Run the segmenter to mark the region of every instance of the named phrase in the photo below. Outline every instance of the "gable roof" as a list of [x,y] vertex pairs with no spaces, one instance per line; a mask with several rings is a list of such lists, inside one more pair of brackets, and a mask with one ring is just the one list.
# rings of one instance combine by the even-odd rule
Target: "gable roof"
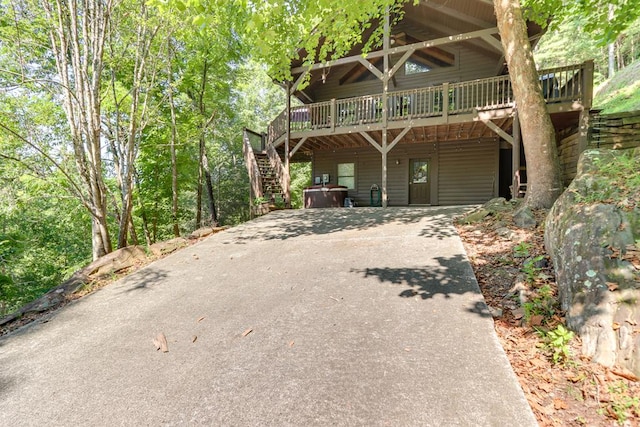
[[[496,30],[494,34],[484,34],[480,37],[465,38],[454,40],[453,36],[486,30],[495,29],[497,24],[492,0],[423,0],[416,4],[409,2],[403,7],[404,15],[398,23],[391,28],[391,40],[392,48],[413,45],[422,42],[452,38],[448,44],[420,47],[409,57],[412,62],[429,67],[453,65],[455,58],[453,52],[459,46],[476,52],[495,64],[496,76],[507,73],[501,43]],[[317,87],[331,80],[338,80],[338,85],[358,81],[369,73],[368,65],[358,62],[352,62],[344,65],[332,66],[311,73],[310,82],[304,92],[297,91],[293,94],[303,102],[311,102],[311,97],[306,93],[313,93]],[[353,47],[345,57],[361,56],[363,47],[375,27],[375,23],[362,34],[364,42]],[[531,42],[535,44],[544,31],[540,26],[532,22],[528,22],[528,30]],[[295,78],[301,75],[302,59],[297,59],[291,62],[291,69],[299,71],[293,74]],[[382,56],[367,58],[372,66],[382,70]],[[299,53],[301,58],[307,55],[302,49]],[[371,52],[376,52],[382,50],[381,46]]]

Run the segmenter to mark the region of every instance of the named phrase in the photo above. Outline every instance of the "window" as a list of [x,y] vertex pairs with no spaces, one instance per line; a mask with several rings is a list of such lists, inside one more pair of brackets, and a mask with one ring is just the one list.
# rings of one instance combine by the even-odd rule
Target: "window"
[[355,189],[355,163],[339,163],[338,166],[338,177],[337,181],[338,185],[346,186],[349,189]]
[[421,73],[425,73],[431,70],[431,68],[424,64],[417,62],[418,61],[407,60],[404,65],[405,73],[405,75],[409,75]]

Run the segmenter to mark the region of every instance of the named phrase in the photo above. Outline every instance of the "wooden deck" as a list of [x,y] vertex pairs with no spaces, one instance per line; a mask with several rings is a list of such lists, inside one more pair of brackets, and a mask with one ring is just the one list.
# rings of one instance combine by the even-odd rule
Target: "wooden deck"
[[[472,134],[477,127],[474,123],[496,120],[495,124],[500,128],[510,125],[515,104],[509,75],[407,90],[387,92],[386,109],[383,94],[378,94],[320,102],[291,108],[291,139],[316,139],[324,136],[357,135],[361,132],[377,132],[387,129],[391,131],[412,128],[436,127],[455,130]],[[584,64],[575,65],[539,71],[544,98],[548,102],[550,113],[581,110],[583,98],[590,99],[590,74]],[[270,124],[267,135],[267,144],[277,147],[284,141],[287,124],[287,115],[284,111]]]

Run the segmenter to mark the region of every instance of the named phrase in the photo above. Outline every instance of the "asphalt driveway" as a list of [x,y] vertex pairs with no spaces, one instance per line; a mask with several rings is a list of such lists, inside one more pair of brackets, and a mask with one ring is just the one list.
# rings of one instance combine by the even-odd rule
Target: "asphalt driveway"
[[[74,425],[347,426],[525,426],[537,424],[493,330],[493,324],[450,218],[465,208],[427,208],[370,208],[280,211],[223,232],[149,266],[54,313],[47,321],[32,325],[0,339],[0,425]],[[167,336],[168,353],[157,352],[152,340],[160,331]]]

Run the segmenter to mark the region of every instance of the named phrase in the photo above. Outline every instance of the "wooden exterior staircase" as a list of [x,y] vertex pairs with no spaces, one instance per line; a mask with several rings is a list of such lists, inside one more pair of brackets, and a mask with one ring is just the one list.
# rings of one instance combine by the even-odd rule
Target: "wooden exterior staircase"
[[284,192],[277,176],[276,172],[271,164],[268,155],[263,153],[254,153],[255,158],[259,169],[262,183],[262,188],[263,196],[272,204],[283,199]]
[[250,210],[252,216],[263,215],[274,209],[287,206],[287,196],[284,190],[287,176],[280,158],[274,147],[265,145],[265,135],[245,129],[243,133],[243,154],[250,181]]

